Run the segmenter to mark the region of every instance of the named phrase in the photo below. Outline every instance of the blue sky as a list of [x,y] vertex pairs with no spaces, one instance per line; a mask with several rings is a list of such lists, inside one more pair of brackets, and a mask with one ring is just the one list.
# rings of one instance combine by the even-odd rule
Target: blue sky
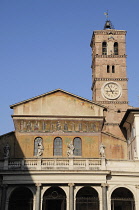
[[128,85],[129,91],[129,101],[132,106],[139,106],[139,30],[139,0],[119,0],[115,1],[105,0],[96,1],[92,0],[9,0],[0,0],[0,83],[1,90],[0,93],[0,135],[14,130],[13,124],[11,116],[13,112],[8,106],[55,89],[59,88],[91,100],[92,95],[91,90],[91,53],[90,42],[92,34],[94,30],[102,30],[106,19],[103,12],[109,11],[109,18],[116,29],[127,31],[127,75],[129,79]]

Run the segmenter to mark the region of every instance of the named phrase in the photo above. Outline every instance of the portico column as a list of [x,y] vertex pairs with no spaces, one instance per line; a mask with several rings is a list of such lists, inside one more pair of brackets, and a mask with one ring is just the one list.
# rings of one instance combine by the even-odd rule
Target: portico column
[[107,210],[107,190],[108,184],[104,183],[102,185],[101,183],[102,191],[102,210]]
[[69,210],[74,210],[74,184],[72,183],[70,183],[68,184],[69,188]]
[[2,195],[1,206],[1,210],[5,210],[6,202],[6,197],[7,189],[8,185],[4,184],[3,186],[2,184]]
[[38,183],[36,185],[37,190],[36,188],[36,201],[35,210],[40,210],[41,196],[41,185],[42,184]]
[[138,196],[134,196],[135,208],[135,209],[139,209],[139,185],[134,186],[136,187],[136,195]]

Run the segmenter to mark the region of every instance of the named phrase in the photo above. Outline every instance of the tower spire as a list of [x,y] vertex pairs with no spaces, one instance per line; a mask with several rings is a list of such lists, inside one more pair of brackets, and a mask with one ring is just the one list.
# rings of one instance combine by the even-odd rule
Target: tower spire
[[114,29],[113,24],[112,26],[112,22],[107,18],[109,17],[108,10],[106,11],[108,12],[104,12],[104,14],[106,17],[106,21],[104,26],[104,30],[110,29]]

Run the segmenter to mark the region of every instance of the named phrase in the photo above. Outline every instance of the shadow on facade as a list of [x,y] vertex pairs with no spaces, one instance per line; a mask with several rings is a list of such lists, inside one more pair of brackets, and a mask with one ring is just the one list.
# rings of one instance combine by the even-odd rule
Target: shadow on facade
[[[16,137],[15,132],[11,132],[0,136],[0,171],[1,175],[0,176],[1,180],[0,197],[0,209],[3,210],[32,210],[33,208],[33,193],[35,196],[35,187],[31,187],[33,186],[33,181],[31,177],[30,172],[27,166],[25,170],[22,170],[22,163],[25,157],[25,156]],[[26,180],[30,180],[30,184],[26,183],[29,182]],[[31,188],[34,189],[34,190],[29,189]]]

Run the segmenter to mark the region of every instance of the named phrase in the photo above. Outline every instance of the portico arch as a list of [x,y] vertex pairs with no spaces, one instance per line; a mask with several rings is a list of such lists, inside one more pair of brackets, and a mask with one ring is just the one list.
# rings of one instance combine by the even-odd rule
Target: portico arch
[[118,187],[120,188],[116,188],[113,192],[111,196],[111,210],[135,210],[135,205],[133,193],[128,189],[124,187]]
[[89,209],[94,210],[99,210],[99,201],[98,192],[93,188],[89,186],[87,187],[83,187],[77,192],[76,197],[76,210],[91,210]]
[[50,188],[46,190],[43,196],[43,201],[42,210],[66,210],[66,195],[64,191],[64,190],[59,187],[50,187]]
[[33,210],[33,195],[30,189],[26,187],[18,187],[14,189],[11,194],[9,199],[9,203],[8,210]]

